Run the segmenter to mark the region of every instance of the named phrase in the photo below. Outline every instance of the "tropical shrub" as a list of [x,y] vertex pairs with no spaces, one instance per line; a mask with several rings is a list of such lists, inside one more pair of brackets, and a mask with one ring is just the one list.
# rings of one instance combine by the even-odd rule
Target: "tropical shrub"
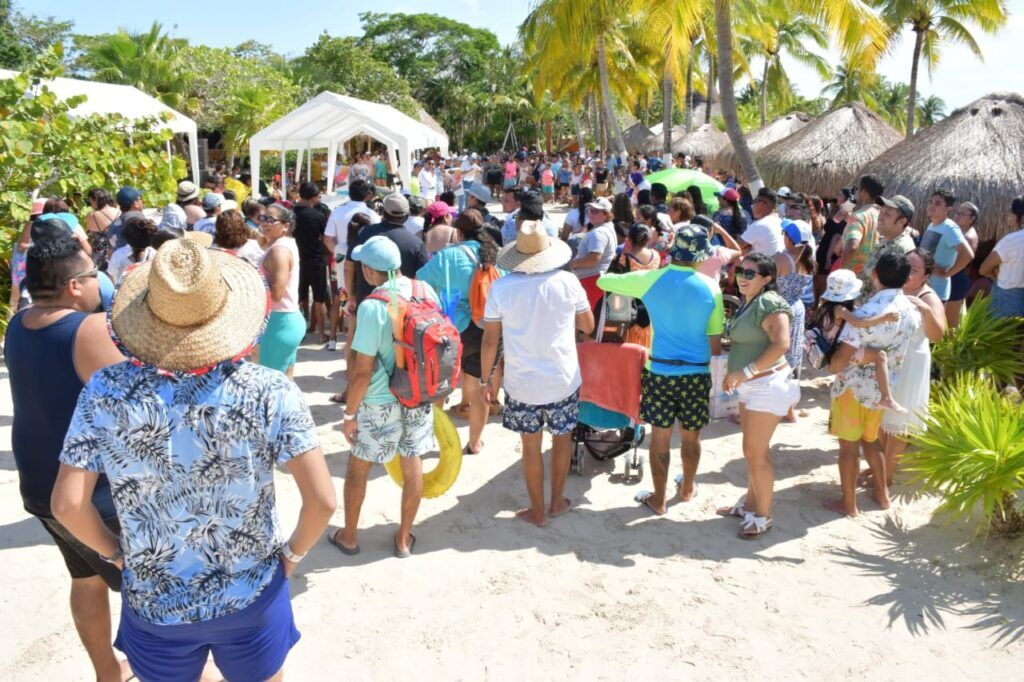
[[972,304],[962,318],[959,326],[948,331],[941,341],[933,347],[932,359],[944,379],[960,374],[973,374],[982,373],[1003,384],[1012,384],[1017,376],[1024,375],[1024,355],[1021,351],[1024,344],[1024,322],[1017,318],[996,318],[990,314],[990,301],[988,297],[978,297]]
[[911,436],[911,442],[917,448],[904,456],[903,466],[925,490],[943,498],[937,510],[955,519],[977,519],[979,514],[986,524],[983,528],[1004,536],[1013,536],[1024,532],[1024,505],[1021,500],[1024,489],[1024,408],[1018,395],[1001,392],[992,379],[976,374],[959,373],[934,386],[925,430]]

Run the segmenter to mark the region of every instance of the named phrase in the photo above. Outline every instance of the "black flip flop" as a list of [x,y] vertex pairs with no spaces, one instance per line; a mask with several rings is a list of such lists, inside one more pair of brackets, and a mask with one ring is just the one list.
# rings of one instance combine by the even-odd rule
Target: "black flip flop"
[[462,455],[477,455],[482,452],[484,445],[482,441],[480,450],[474,452],[470,449],[470,445],[467,443],[463,450]]
[[331,544],[341,551],[344,555],[353,556],[359,554],[362,549],[357,545],[356,547],[352,548],[347,547],[337,540],[335,536],[340,529],[336,527],[329,527],[326,538],[330,544]]

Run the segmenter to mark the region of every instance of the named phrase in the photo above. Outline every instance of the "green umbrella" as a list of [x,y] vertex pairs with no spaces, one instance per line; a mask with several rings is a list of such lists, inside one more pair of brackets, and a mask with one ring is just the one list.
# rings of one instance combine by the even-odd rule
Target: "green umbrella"
[[684,191],[693,184],[700,189],[702,198],[709,210],[713,212],[718,209],[719,203],[715,193],[723,190],[724,186],[712,177],[698,170],[675,168],[670,168],[650,174],[646,178],[651,184],[658,183],[664,184],[670,194]]

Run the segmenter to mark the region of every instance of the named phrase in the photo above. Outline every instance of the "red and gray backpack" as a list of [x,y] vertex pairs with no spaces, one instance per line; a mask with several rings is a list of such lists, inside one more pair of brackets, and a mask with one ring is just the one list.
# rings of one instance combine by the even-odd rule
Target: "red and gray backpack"
[[[434,301],[427,296],[422,281],[412,280],[412,295],[409,300],[399,297],[405,305],[405,312],[401,327],[401,338],[395,337],[396,367],[390,382],[390,389],[403,406],[412,408],[435,402],[446,397],[457,387],[461,372],[461,343],[459,332]],[[387,305],[390,301],[387,293],[375,292],[366,298],[382,301]]]

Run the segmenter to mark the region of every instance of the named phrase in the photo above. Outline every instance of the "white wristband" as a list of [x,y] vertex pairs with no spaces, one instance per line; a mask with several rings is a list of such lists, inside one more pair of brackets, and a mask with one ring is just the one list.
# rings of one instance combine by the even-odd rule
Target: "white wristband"
[[343,422],[346,422],[353,421],[357,418],[355,414],[351,415],[348,415],[347,413],[343,415]]
[[281,551],[285,559],[292,563],[298,563],[305,558],[306,554],[297,554],[293,553],[289,544],[285,544]]

